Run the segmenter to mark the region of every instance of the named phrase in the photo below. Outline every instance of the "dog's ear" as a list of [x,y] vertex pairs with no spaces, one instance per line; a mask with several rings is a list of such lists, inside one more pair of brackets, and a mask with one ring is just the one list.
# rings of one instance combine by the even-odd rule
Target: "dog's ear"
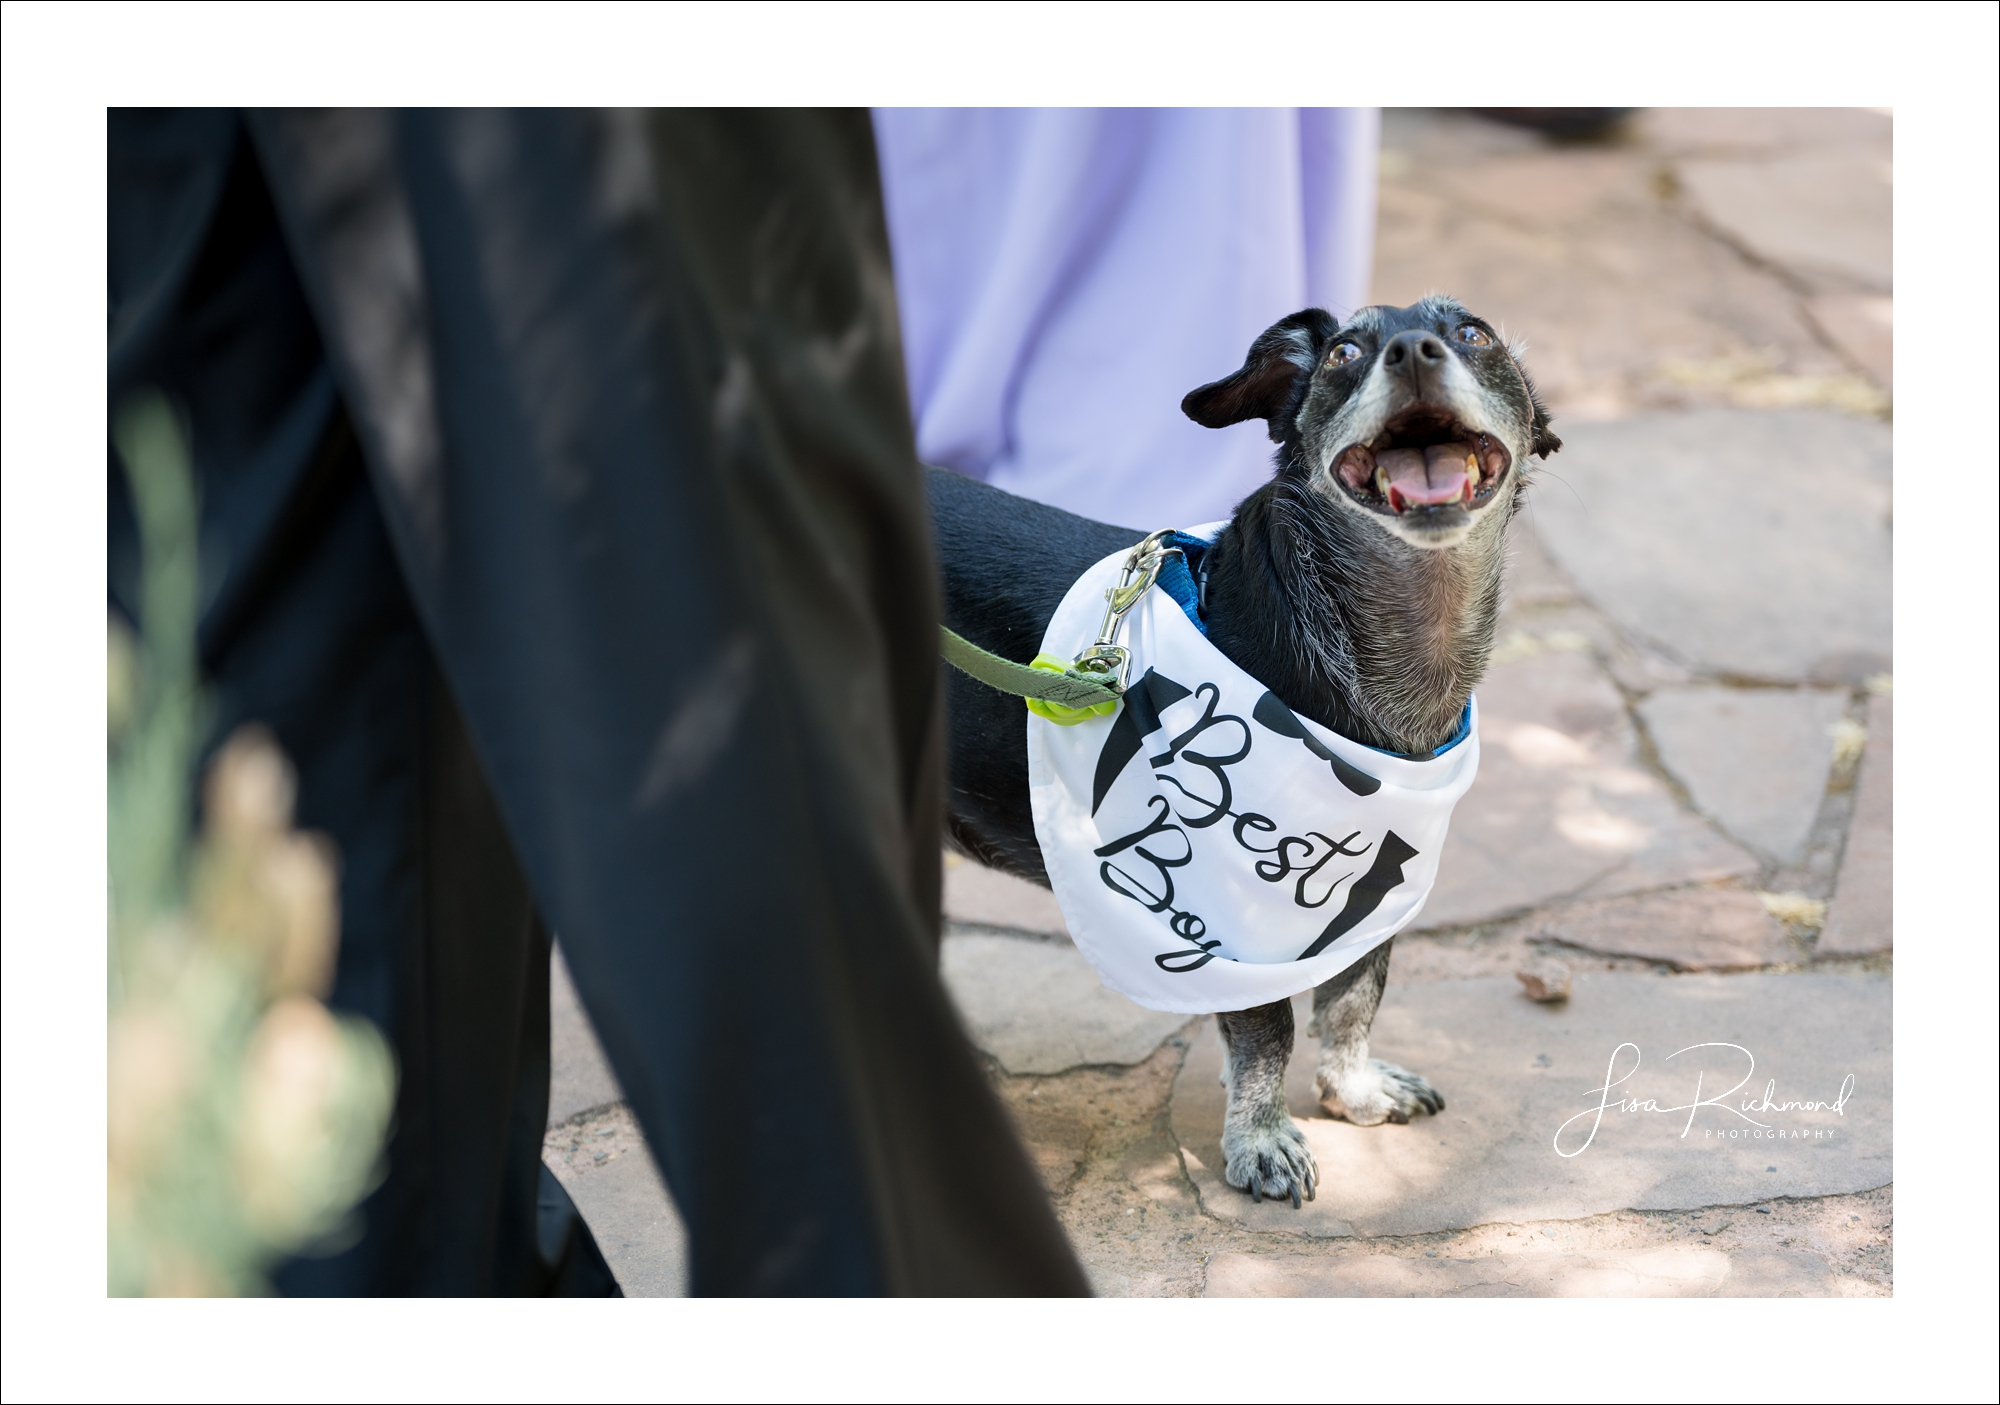
[[1516,356],[1515,364],[1527,390],[1531,408],[1529,453],[1543,460],[1562,447],[1562,440],[1550,431],[1551,416],[1540,396],[1532,377]]
[[1254,418],[1266,419],[1271,440],[1282,441],[1294,418],[1312,375],[1339,327],[1335,319],[1322,309],[1308,309],[1284,318],[1261,334],[1252,345],[1242,368],[1231,376],[1197,388],[1184,397],[1181,407],[1188,417],[1206,428],[1221,428]]
[[1548,413],[1543,409],[1537,415],[1533,427],[1533,435],[1530,447],[1531,453],[1540,458],[1545,459],[1551,454],[1560,450],[1562,443],[1561,439],[1550,431]]

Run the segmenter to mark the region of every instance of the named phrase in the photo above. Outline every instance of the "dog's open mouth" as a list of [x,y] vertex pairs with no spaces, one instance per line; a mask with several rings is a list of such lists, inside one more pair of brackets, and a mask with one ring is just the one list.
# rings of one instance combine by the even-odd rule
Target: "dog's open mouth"
[[1440,509],[1456,506],[1471,509],[1490,499],[1511,467],[1511,454],[1494,436],[1468,427],[1446,412],[1427,406],[1414,406],[1395,415],[1369,443],[1348,445],[1335,459],[1334,471],[1355,499],[1376,510],[1399,516],[1415,512],[1428,516]]

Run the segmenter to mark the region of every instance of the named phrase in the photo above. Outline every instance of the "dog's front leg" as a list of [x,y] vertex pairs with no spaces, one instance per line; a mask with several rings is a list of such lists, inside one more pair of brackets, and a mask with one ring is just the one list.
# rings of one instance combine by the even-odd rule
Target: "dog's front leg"
[[1218,1027],[1225,1045],[1224,1081],[1227,1092],[1227,1108],[1222,1145],[1225,1157],[1224,1179],[1232,1187],[1249,1192],[1255,1200],[1290,1198],[1295,1206],[1316,1194],[1317,1166],[1303,1133],[1292,1120],[1285,1104],[1284,1075],[1294,1042],[1294,1019],[1289,999],[1242,1011],[1217,1014]]
[[1418,1110],[1437,1114],[1445,1105],[1443,1096],[1423,1076],[1369,1055],[1369,1034],[1387,978],[1392,942],[1386,942],[1371,955],[1315,989],[1313,1016],[1308,1031],[1322,1041],[1314,1087],[1322,1105],[1330,1114],[1360,1125],[1376,1125],[1386,1121],[1405,1124]]

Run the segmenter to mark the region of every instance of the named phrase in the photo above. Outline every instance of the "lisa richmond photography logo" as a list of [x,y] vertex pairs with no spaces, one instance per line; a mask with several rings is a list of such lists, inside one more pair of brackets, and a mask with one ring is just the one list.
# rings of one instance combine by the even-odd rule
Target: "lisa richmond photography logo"
[[1674,1119],[1660,1126],[1677,1127],[1680,1138],[1715,1144],[1788,1141],[1826,1142],[1838,1137],[1839,1123],[1829,1126],[1824,1116],[1813,1116],[1811,1125],[1798,1125],[1809,1114],[1830,1114],[1842,1118],[1855,1090],[1855,1075],[1847,1073],[1830,1099],[1782,1095],[1775,1079],[1767,1079],[1762,1091],[1744,1091],[1753,1087],[1757,1062],[1749,1049],[1729,1042],[1705,1042],[1677,1050],[1663,1061],[1668,1067],[1647,1081],[1685,1085],[1685,1102],[1679,1093],[1641,1097],[1631,1084],[1644,1064],[1639,1046],[1626,1041],[1613,1050],[1602,1084],[1588,1091],[1586,1108],[1563,1123],[1554,1136],[1554,1150],[1565,1158],[1579,1156],[1591,1146],[1608,1117],[1651,1122],[1652,1115]]

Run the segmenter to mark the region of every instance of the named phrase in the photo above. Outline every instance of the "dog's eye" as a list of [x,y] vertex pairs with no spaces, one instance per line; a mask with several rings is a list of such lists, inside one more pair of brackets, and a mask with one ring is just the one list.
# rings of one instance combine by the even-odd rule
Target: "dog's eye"
[[1461,343],[1474,347],[1487,347],[1493,344],[1491,336],[1480,328],[1471,324],[1464,324],[1457,329],[1455,335]]
[[1345,341],[1334,346],[1329,355],[1328,364],[1335,366],[1348,365],[1362,357],[1362,350],[1356,343]]

